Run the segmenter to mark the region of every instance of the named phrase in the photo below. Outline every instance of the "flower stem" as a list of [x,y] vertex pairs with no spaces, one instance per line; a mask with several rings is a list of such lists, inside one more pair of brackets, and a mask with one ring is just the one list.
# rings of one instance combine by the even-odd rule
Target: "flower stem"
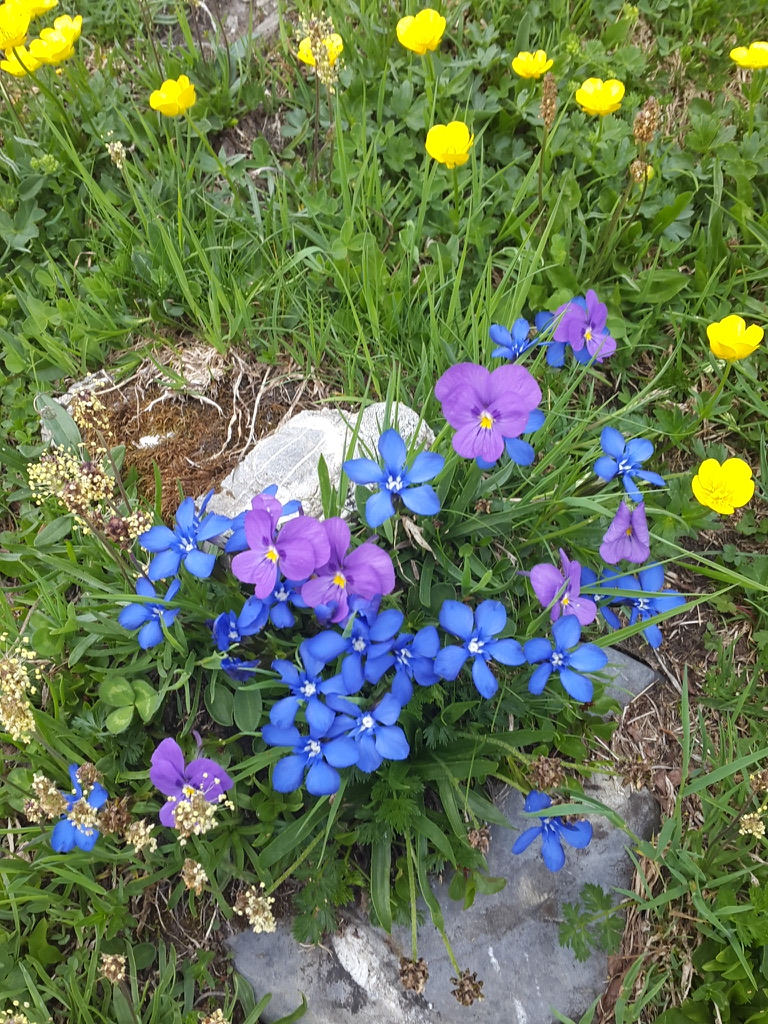
[[314,126],[313,145],[313,164],[311,174],[312,181],[317,181],[319,142],[320,114],[320,83],[319,78],[316,73],[315,80]]
[[[544,127],[541,145],[539,154],[538,173],[538,206],[540,218],[543,217],[544,209],[543,184],[544,170],[544,163],[549,131],[548,126],[545,122]],[[543,220],[539,220],[542,229],[543,231]]]
[[454,203],[454,215],[455,229],[458,234],[460,214],[460,201],[458,177],[458,167],[453,167],[453,181]]
[[727,361],[726,366],[719,383],[711,398],[704,404],[696,422],[696,426],[709,417],[716,405],[731,371],[732,361]]

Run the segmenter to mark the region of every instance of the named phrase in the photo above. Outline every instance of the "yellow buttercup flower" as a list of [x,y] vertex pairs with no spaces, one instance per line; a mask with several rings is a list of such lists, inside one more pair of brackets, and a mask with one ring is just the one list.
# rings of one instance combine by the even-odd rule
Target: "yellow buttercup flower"
[[710,324],[706,329],[712,353],[718,358],[730,361],[739,360],[745,358],[754,352],[764,337],[764,328],[752,323],[748,328],[744,319],[737,315],[729,315],[720,321]]
[[150,97],[150,107],[167,117],[179,116],[193,106],[196,101],[195,87],[186,75],[182,75],[176,80],[165,80],[159,90],[153,91]]
[[598,78],[589,78],[582,85],[575,93],[576,102],[587,114],[603,116],[618,110],[625,92],[625,87],[623,83],[615,79],[604,81]]
[[532,78],[537,79],[547,72],[553,65],[554,61],[547,58],[547,53],[543,50],[538,50],[533,53],[526,51],[521,51],[512,61],[512,69],[519,77],[528,79]]
[[[323,42],[328,53],[328,61],[331,66],[336,62],[343,50],[343,41],[340,35],[334,33],[324,38]],[[301,40],[297,54],[298,59],[309,66],[316,67],[316,60],[311,48],[311,41],[308,36]]]
[[720,464],[716,459],[707,459],[700,466],[697,475],[693,477],[692,488],[695,498],[702,504],[721,514],[733,514],[736,508],[746,505],[754,494],[755,486],[751,469],[745,461],[739,458],[731,458]]
[[48,12],[58,5],[59,0],[18,0],[19,3],[26,8],[32,19],[40,15]]
[[0,50],[8,51],[21,46],[26,42],[30,19],[30,13],[24,5],[19,3],[10,2],[0,4]]
[[467,162],[469,158],[469,152],[474,140],[474,134],[470,135],[469,129],[465,123],[460,121],[453,121],[446,125],[438,124],[431,127],[427,135],[425,146],[427,153],[434,159],[452,169]]
[[757,41],[752,43],[747,47],[741,46],[731,50],[729,56],[738,66],[747,69],[762,69],[768,67],[768,42],[764,41]]
[[433,9],[428,8],[418,12],[415,16],[408,16],[399,20],[396,30],[399,42],[406,48],[420,55],[436,50],[446,29],[446,19]]
[[[82,16],[78,15],[73,18],[68,15],[63,15],[58,17],[54,21],[54,30],[70,37],[73,43],[80,39],[82,28]],[[41,30],[41,37],[42,35],[45,30]]]
[[40,32],[40,37],[31,41],[29,45],[29,49],[33,57],[41,64],[58,64],[72,56],[74,52],[74,44],[80,37],[82,26],[82,16],[78,15],[74,19],[66,14],[55,19],[53,27],[43,28]]
[[35,72],[40,66],[40,62],[34,58],[26,47],[20,46],[8,51],[5,59],[0,61],[0,69],[16,77],[23,77],[29,72]]

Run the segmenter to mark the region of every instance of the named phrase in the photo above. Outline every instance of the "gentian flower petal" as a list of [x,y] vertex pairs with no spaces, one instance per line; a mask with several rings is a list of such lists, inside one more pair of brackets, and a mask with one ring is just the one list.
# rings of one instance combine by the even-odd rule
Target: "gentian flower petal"
[[576,700],[580,702],[587,703],[591,702],[593,695],[593,685],[591,681],[584,676],[567,668],[561,668],[559,673],[561,682],[566,692]]
[[526,660],[532,664],[543,661],[548,661],[551,657],[553,653],[552,645],[545,638],[533,638],[525,642],[523,649]]
[[173,542],[177,539],[175,533],[168,527],[164,525],[155,525],[140,535],[138,539],[140,546],[151,553],[158,553],[162,551],[166,551]]
[[474,627],[474,617],[470,608],[462,603],[450,599],[444,601],[439,614],[439,621],[443,629],[463,640],[468,641],[472,638]]
[[552,633],[556,641],[557,650],[565,650],[569,649],[579,642],[581,631],[581,625],[575,615],[566,615],[556,621],[552,626]]
[[544,830],[542,842],[542,857],[546,866],[550,871],[555,872],[561,870],[565,862],[565,855],[560,840],[558,832],[553,829],[551,830]]
[[440,510],[440,499],[431,485],[426,484],[418,486],[405,488],[400,495],[407,508],[416,514],[426,516],[436,515]]
[[328,796],[337,792],[341,781],[339,774],[335,769],[325,762],[315,759],[309,768],[306,778],[306,787],[308,792],[316,796]]
[[457,678],[464,664],[469,656],[465,647],[450,645],[440,650],[435,658],[434,669],[437,675],[441,678],[448,680],[453,680]]
[[379,484],[384,481],[385,475],[379,464],[370,458],[358,458],[345,461],[342,466],[343,470],[352,481],[359,485]]
[[490,637],[502,631],[506,625],[507,614],[503,604],[495,600],[483,600],[476,609],[475,618],[476,626],[485,637]]
[[[200,579],[206,579],[210,576],[215,564],[216,558],[216,554],[208,554],[197,549],[190,551],[184,559],[184,565],[188,572]],[[158,555],[152,564],[152,565],[164,556]]]
[[150,580],[156,581],[174,576],[178,573],[180,567],[182,556],[180,551],[172,547],[157,554],[152,560],[147,571],[147,575]]
[[593,829],[590,822],[583,820],[578,822],[570,823],[563,822],[559,829],[561,837],[574,848],[583,848],[587,846],[593,837]]
[[625,452],[625,440],[623,435],[613,427],[607,426],[602,430],[600,440],[601,446],[606,454],[613,457],[618,460],[624,456]]
[[[367,500],[365,506],[365,515],[368,525],[373,529],[377,528],[388,519],[395,515],[395,510],[391,493],[387,490],[379,490],[370,496]],[[407,492],[403,491],[403,496]]]
[[57,822],[53,829],[51,836],[51,846],[54,851],[60,853],[67,853],[72,851],[75,846],[75,840],[76,828],[68,818],[64,818]]
[[396,429],[390,428],[381,433],[378,443],[378,450],[384,462],[386,470],[390,473],[398,474],[402,469],[407,459],[407,450],[404,440]]
[[154,617],[140,629],[137,637],[139,645],[143,650],[147,650],[161,643],[164,638],[163,630],[158,619]]
[[404,732],[398,725],[384,725],[376,728],[375,746],[379,754],[390,760],[403,760],[407,758],[410,752],[410,748]]
[[524,852],[543,831],[543,826],[540,824],[529,827],[517,837],[512,847],[512,854],[518,854]]
[[409,485],[419,484],[434,479],[442,470],[444,466],[445,460],[444,456],[433,452],[426,451],[417,454],[407,474]]
[[542,810],[547,809],[552,806],[552,801],[548,794],[535,790],[531,790],[525,798],[524,809],[525,813],[536,813]]
[[498,682],[495,676],[484,659],[480,657],[476,657],[473,661],[472,668],[472,675],[474,684],[480,695],[489,700],[495,694],[498,689]]
[[294,791],[302,785],[307,760],[306,756],[298,755],[290,755],[276,762],[273,769],[272,782],[273,787],[276,791],[285,793]]
[[592,672],[601,670],[607,664],[608,658],[606,651],[593,644],[582,644],[571,653],[569,662],[572,667],[580,672]]
[[535,695],[540,695],[543,691],[549,678],[552,673],[552,665],[547,661],[537,667],[532,674],[528,686],[529,692]]
[[521,665],[526,662],[526,657],[520,644],[517,640],[510,638],[486,643],[484,650],[492,659],[502,664],[509,666],[516,666]]

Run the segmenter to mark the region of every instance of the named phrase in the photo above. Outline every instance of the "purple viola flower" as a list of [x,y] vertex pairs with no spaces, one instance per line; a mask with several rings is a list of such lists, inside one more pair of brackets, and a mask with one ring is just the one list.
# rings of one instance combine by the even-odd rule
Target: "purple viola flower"
[[[504,449],[512,462],[518,465],[527,466],[531,465],[535,459],[535,450],[531,444],[519,438],[504,438]],[[531,413],[524,429],[523,434],[530,434],[540,429],[545,421],[545,415],[542,410],[534,409]],[[482,470],[487,470],[496,465],[479,457],[474,460]]]
[[323,632],[305,642],[306,649],[324,665],[336,660],[342,654],[346,655],[341,663],[341,675],[346,695],[353,695],[361,689],[365,681],[364,664],[368,657],[380,658],[389,652],[396,634],[402,625],[404,617],[402,613],[394,608],[378,614],[374,613],[369,618],[357,613],[352,623],[351,632],[343,634],[331,630]]
[[[518,836],[512,847],[512,854],[519,854],[526,850],[537,837],[542,836],[542,857],[547,868],[553,872],[558,872],[564,865],[566,857],[561,843],[563,839],[571,846],[578,849],[587,847],[593,836],[592,824],[584,820],[573,823],[564,822],[560,816],[541,817],[539,824],[530,827]],[[552,806],[551,798],[542,792],[531,791],[526,798],[524,806],[525,813],[538,814]]]
[[348,735],[358,746],[356,765],[361,771],[368,773],[375,771],[384,760],[405,760],[410,752],[408,741],[401,727],[395,724],[403,708],[392,693],[386,693],[375,706],[368,710],[363,710],[345,698],[333,697],[328,700],[338,713],[329,736]]
[[628,496],[634,502],[639,503],[643,502],[643,495],[635,482],[634,477],[657,486],[665,486],[665,479],[658,474],[641,468],[642,464],[653,454],[654,446],[649,440],[640,438],[626,442],[624,436],[615,428],[605,427],[601,433],[601,446],[606,454],[595,461],[594,470],[597,476],[606,481],[613,480],[616,476],[620,476]]
[[230,517],[204,513],[213,494],[213,489],[206,495],[198,514],[193,497],[187,497],[181,502],[176,513],[176,523],[174,531],[163,525],[154,526],[138,537],[139,546],[156,555],[148,567],[147,576],[152,582],[178,574],[181,563],[193,575],[202,579],[210,577],[217,556],[199,550],[199,544],[215,537],[230,529],[231,523]]
[[494,639],[506,627],[507,615],[501,602],[490,600],[481,601],[474,614],[468,606],[454,600],[445,600],[440,610],[439,621],[443,628],[463,641],[461,646],[449,645],[438,652],[434,662],[434,670],[439,677],[449,680],[456,679],[468,658],[473,659],[472,671],[473,681],[479,693],[486,698],[492,697],[498,689],[498,683],[488,664],[493,659],[505,665],[521,665],[526,661],[521,645],[514,639]]
[[489,463],[496,462],[504,450],[506,439],[519,437],[525,430],[531,413],[541,401],[541,390],[531,374],[523,367],[516,365],[504,365],[492,371],[472,363],[460,363],[451,367],[440,377],[435,386],[435,396],[442,404],[443,415],[450,425],[456,429],[452,442],[455,451],[464,458],[480,458]]
[[[301,501],[293,500],[283,504],[278,501],[276,497],[278,485],[274,484],[267,487],[252,499],[251,510],[265,510],[270,512],[279,506],[278,520],[290,517],[302,512]],[[231,520],[230,527],[233,533],[227,542],[225,549],[226,553],[234,553],[245,551],[248,546],[244,523],[248,509]]]
[[531,584],[536,595],[543,607],[547,608],[551,605],[550,618],[553,622],[563,615],[575,615],[581,625],[587,625],[595,620],[597,613],[595,602],[591,598],[581,595],[580,591],[582,574],[582,567],[578,561],[569,559],[564,551],[560,549],[562,571],[555,566],[547,563],[542,563],[533,567],[530,573]]
[[69,792],[60,791],[66,802],[67,808],[53,829],[51,836],[51,846],[54,851],[60,853],[69,853],[76,847],[85,852],[92,851],[99,836],[98,821],[96,813],[108,800],[108,793],[100,783],[94,782],[85,792],[79,779],[79,767],[75,764],[70,764],[68,770],[73,789]]
[[[616,342],[607,331],[607,306],[600,302],[595,292],[591,289],[587,291],[586,298],[578,297],[559,307],[555,312],[555,317],[561,317],[553,332],[554,343],[570,345],[578,362],[586,363],[593,359],[597,362],[601,362],[616,351]],[[562,365],[562,362],[552,362],[552,359],[564,358],[564,350],[550,349],[547,360],[552,365]]]
[[241,642],[243,638],[257,634],[265,625],[269,616],[269,605],[254,596],[246,600],[239,614],[232,611],[228,612],[222,612],[211,624],[212,634],[218,650],[222,652],[226,651],[232,646]]
[[220,667],[232,680],[239,682],[245,682],[251,679],[260,663],[259,659],[251,660],[245,660],[234,657],[225,657],[221,660]]
[[[160,644],[164,640],[163,626],[169,628],[181,609],[168,609],[164,604],[149,603],[130,604],[123,608],[118,617],[119,624],[124,628],[130,630],[139,629],[138,638],[139,646],[145,650]],[[157,594],[153,585],[146,577],[139,577],[136,583],[136,592],[138,596],[156,598]],[[164,601],[172,601],[180,589],[180,582],[177,578],[169,585]]]
[[372,459],[361,458],[344,461],[342,468],[353,482],[360,485],[376,484],[379,489],[366,500],[365,514],[368,525],[375,529],[396,513],[394,499],[400,499],[409,510],[419,515],[436,515],[440,508],[440,501],[434,489],[425,482],[437,476],[442,469],[445,461],[443,456],[432,452],[423,452],[415,456],[409,468],[406,463],[407,451],[404,440],[396,430],[388,429],[382,433],[378,443],[378,449],[384,468]]
[[290,520],[277,530],[278,521],[282,516],[282,505],[274,498],[263,499],[257,495],[259,506],[245,514],[244,526],[249,549],[234,556],[232,563],[233,574],[241,581],[254,584],[255,596],[263,600],[271,595],[277,584],[279,570],[286,578],[299,580],[309,577],[317,567],[323,565],[329,557],[329,546],[323,525],[313,517],[303,516]]
[[392,592],[395,584],[394,568],[389,555],[370,540],[348,553],[351,536],[348,525],[339,517],[331,517],[321,523],[330,553],[327,561],[316,569],[316,576],[303,585],[300,595],[312,609],[323,605],[328,612],[327,621],[338,623],[346,619],[349,612],[350,595],[356,595],[366,600]]
[[292,754],[281,759],[273,766],[272,787],[278,792],[293,792],[301,786],[305,778],[308,792],[317,796],[330,795],[338,791],[341,779],[336,769],[356,764],[359,753],[358,745],[348,735],[330,739],[324,738],[322,734],[301,735],[295,726],[283,729],[267,723],[262,730],[262,738],[269,746],[288,746],[293,748]]
[[525,657],[530,664],[540,663],[533,673],[529,682],[528,691],[538,696],[542,692],[552,672],[558,673],[563,687],[577,702],[591,702],[593,694],[593,683],[582,673],[600,671],[606,664],[608,659],[605,652],[593,644],[580,644],[581,626],[576,615],[565,615],[553,623],[552,630],[554,645],[544,638],[534,638],[524,644]]
[[272,667],[291,691],[290,695],[277,701],[270,711],[270,723],[280,729],[285,729],[294,725],[296,715],[302,705],[311,733],[324,736],[334,721],[335,713],[320,700],[320,695],[344,693],[344,685],[339,674],[324,681],[320,676],[325,663],[314,655],[309,647],[309,641],[304,641],[299,648],[299,655],[303,666],[301,671],[291,662],[279,658],[272,662]]
[[150,779],[155,787],[168,798],[159,813],[160,822],[167,827],[175,827],[175,811],[178,804],[200,793],[208,803],[217,803],[224,799],[224,793],[233,787],[233,782],[225,770],[210,758],[196,758],[186,765],[182,749],[174,739],[168,737],[158,745],[151,758]]
[[[686,598],[676,590],[663,591],[664,581],[664,571],[662,566],[655,563],[638,572],[638,576],[616,574],[609,569],[604,573],[603,586],[609,585],[612,589],[632,592],[627,595],[619,595],[609,602],[610,605],[625,605],[631,608],[629,626],[680,607],[686,603]],[[651,648],[657,648],[661,645],[663,637],[659,625],[654,623],[643,628],[643,633]],[[615,629],[622,627],[619,618],[609,606],[605,605],[601,610],[607,622]]]
[[414,634],[402,634],[394,639],[390,650],[383,652],[372,651],[365,666],[365,677],[368,682],[377,683],[385,673],[394,667],[395,671],[391,688],[392,692],[401,705],[405,706],[411,699],[413,692],[413,681],[424,687],[434,685],[441,678],[435,671],[434,662],[441,646],[437,630],[434,625],[427,625]]
[[624,560],[636,563],[644,563],[650,555],[649,533],[643,501],[632,510],[622,501],[616,514],[604,536],[599,551],[600,555],[604,562],[612,565]]

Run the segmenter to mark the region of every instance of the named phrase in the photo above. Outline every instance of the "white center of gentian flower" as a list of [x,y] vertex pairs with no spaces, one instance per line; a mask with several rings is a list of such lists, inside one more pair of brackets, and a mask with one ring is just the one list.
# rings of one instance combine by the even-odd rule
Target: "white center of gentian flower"
[[631,468],[632,464],[630,461],[623,457],[618,464],[618,473],[627,472]]
[[275,591],[274,596],[275,600],[282,602],[288,601],[288,591],[282,584],[279,589]]
[[364,715],[360,721],[360,727],[361,731],[368,731],[374,728],[374,718],[370,715]]
[[403,648],[396,653],[396,660],[401,666],[407,667],[408,664],[412,657],[410,650]]
[[476,655],[482,652],[485,642],[474,636],[469,642],[467,648],[470,654]]
[[401,475],[399,473],[395,478],[390,474],[386,482],[386,489],[391,492],[399,493],[403,487],[403,483]]
[[557,651],[552,654],[551,663],[554,668],[558,668],[562,667],[565,663],[565,658],[563,654]]
[[237,627],[234,625],[230,627],[228,634],[228,639],[233,642],[239,640],[240,635]]
[[315,695],[317,688],[315,683],[308,680],[302,685],[300,691],[303,697],[308,698]]
[[650,600],[645,598],[640,598],[636,600],[636,607],[639,612],[646,612],[650,610]]
[[365,640],[361,637],[357,637],[352,640],[352,646],[353,650],[357,653],[361,653],[365,650],[367,645]]
[[315,740],[309,740],[304,749],[304,752],[307,753],[309,758],[317,757],[321,752],[321,746],[319,742]]
[[277,563],[279,558],[279,554],[277,550],[274,546],[270,546],[267,550],[265,554],[266,559],[274,563]]
[[480,415],[480,427],[483,429],[492,429],[494,421],[493,417],[488,410],[483,410]]
[[190,538],[185,538],[181,543],[181,548],[188,553],[196,549],[196,545]]

